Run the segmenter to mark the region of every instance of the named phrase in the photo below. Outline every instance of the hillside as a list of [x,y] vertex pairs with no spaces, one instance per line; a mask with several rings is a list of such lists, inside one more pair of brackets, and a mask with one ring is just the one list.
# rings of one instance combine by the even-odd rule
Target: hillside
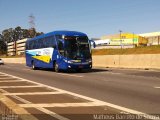
[[93,49],[92,52],[93,55],[120,55],[135,54],[160,54],[160,45],[156,46],[152,46],[142,47],[131,48],[123,49]]

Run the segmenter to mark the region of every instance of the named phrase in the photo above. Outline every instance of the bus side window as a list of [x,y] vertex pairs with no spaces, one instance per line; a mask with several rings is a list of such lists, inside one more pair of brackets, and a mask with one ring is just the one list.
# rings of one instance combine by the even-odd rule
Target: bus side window
[[32,49],[31,48],[31,42],[32,41],[28,42],[28,50]]
[[53,36],[50,38],[51,46],[49,46],[55,48],[56,46],[55,40]]
[[48,47],[52,47],[53,43],[52,42],[52,37],[49,37],[48,40]]
[[24,49],[29,50],[29,42],[26,42],[26,48]]
[[37,48],[43,48],[43,43],[42,39],[38,39],[37,44]]
[[30,49],[34,49],[33,46],[34,48],[34,44],[32,40],[30,43]]
[[62,35],[56,35],[56,39],[59,52],[63,57],[65,53],[64,52],[64,48],[62,40]]
[[43,41],[41,42],[43,45],[42,44],[43,48],[47,48],[47,39],[45,38],[41,40]]
[[40,44],[39,40],[37,40],[37,48],[39,48]]
[[55,48],[56,46],[56,44],[54,36],[51,37],[51,43],[52,41],[51,47]]
[[45,38],[41,39],[41,48],[45,48],[45,43],[46,45],[45,40]]
[[35,45],[33,45],[34,49],[37,49],[37,40],[34,40],[33,44]]
[[59,40],[58,45],[59,50],[63,50],[63,44],[61,40],[60,42]]
[[59,40],[58,45],[59,52],[63,57],[65,53],[64,54],[64,49],[62,41],[60,41]]
[[48,40],[49,40],[47,36],[43,42],[45,45],[44,45],[46,49],[48,46]]
[[[62,40],[62,35],[56,35],[56,39],[58,47],[58,49],[62,48],[63,43],[62,44],[61,38]],[[62,45],[60,45],[61,43]]]
[[56,46],[54,36],[50,36],[52,37],[47,37],[46,40],[47,47],[50,47],[55,48]]

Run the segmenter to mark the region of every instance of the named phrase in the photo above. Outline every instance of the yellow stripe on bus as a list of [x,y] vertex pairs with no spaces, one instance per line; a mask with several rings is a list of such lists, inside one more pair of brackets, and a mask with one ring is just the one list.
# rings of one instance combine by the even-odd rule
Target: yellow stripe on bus
[[48,63],[50,63],[50,56],[31,56],[34,58],[41,61]]

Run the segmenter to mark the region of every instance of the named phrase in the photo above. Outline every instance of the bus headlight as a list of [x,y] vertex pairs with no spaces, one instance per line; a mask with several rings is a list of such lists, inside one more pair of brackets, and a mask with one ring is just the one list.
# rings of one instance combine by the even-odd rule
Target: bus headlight
[[70,60],[69,61],[64,59],[64,62],[69,63],[74,63],[74,61]]
[[87,62],[92,63],[92,60],[90,59],[88,60],[87,61]]
[[73,61],[68,61],[68,63],[73,63]]
[[64,59],[64,62],[68,62],[68,61]]

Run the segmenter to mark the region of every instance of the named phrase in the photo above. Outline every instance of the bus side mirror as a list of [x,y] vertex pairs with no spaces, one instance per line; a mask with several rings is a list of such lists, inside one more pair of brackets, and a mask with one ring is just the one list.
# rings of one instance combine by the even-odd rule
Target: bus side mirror
[[92,45],[94,49],[96,46],[95,41],[93,40],[89,40],[89,41],[91,45],[91,47]]

